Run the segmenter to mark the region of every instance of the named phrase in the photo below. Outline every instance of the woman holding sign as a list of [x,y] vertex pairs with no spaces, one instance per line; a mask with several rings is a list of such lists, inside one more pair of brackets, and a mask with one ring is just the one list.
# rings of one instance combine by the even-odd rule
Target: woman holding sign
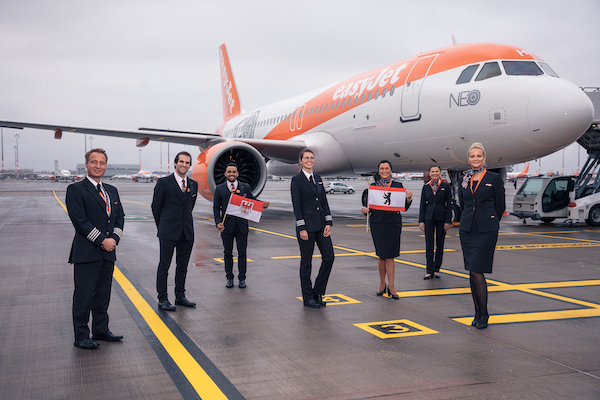
[[465,268],[470,272],[470,285],[475,308],[475,317],[471,324],[478,329],[487,328],[489,316],[487,308],[488,292],[484,273],[491,273],[495,248],[498,236],[499,222],[505,210],[505,196],[504,183],[498,174],[486,170],[485,165],[486,153],[481,143],[473,143],[468,150],[468,159],[471,169],[465,171],[459,192],[460,207],[462,211],[459,232]]
[[[398,256],[400,251],[400,242],[402,226],[402,218],[400,211],[408,210],[412,201],[412,192],[404,189],[402,183],[392,181],[392,166],[390,161],[382,160],[378,167],[378,179],[370,186],[367,204],[363,204],[361,211],[366,215],[370,213],[370,226],[376,254],[379,258],[378,265],[380,280],[380,286],[376,294],[381,297],[386,291],[392,299],[399,300],[394,284],[395,270],[395,263],[394,258]],[[386,286],[386,274],[389,281]]]

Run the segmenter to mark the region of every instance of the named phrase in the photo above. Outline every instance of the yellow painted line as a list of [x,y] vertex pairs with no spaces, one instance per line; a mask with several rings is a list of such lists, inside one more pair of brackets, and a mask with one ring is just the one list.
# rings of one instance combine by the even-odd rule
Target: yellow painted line
[[68,214],[67,208],[66,207],[57,196],[54,190],[55,189],[51,189],[54,195],[54,196],[58,202],[67,214]]
[[580,242],[578,243],[559,243],[537,244],[529,244],[507,245],[502,245],[496,246],[496,250],[521,250],[542,249],[561,248],[584,247],[596,247],[600,246],[600,242]]
[[[220,263],[224,263],[225,262],[223,258],[212,258],[216,261]],[[238,262],[238,257],[233,257],[233,261],[234,263]],[[252,262],[254,261],[248,258],[247,257],[247,262]]]
[[[126,277],[122,273],[119,268],[115,265],[113,276],[139,312],[162,345],[185,376],[198,394],[200,398],[213,399],[228,399],[219,388],[165,324],[139,293]],[[56,199],[67,213],[67,210],[65,206],[58,198],[53,190],[52,190]]]
[[146,322],[157,338],[201,398],[212,399],[228,399],[225,395],[191,355],[184,346],[169,329],[161,319],[122,273],[116,265],[114,271],[114,277]]
[[[496,324],[522,322],[546,321],[564,319],[596,317],[600,317],[600,309],[595,308],[593,309],[581,309],[541,312],[494,315],[490,316],[488,323],[491,324]],[[454,321],[467,325],[471,325],[473,317],[466,317],[462,318],[453,318]]]

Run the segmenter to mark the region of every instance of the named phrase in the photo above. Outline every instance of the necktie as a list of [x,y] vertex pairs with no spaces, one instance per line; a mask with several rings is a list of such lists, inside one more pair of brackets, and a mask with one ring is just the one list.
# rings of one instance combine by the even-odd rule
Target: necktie
[[182,191],[185,192],[186,190],[185,179],[182,179]]
[[101,184],[98,184],[97,187],[98,192],[101,197],[105,203],[106,207],[106,210],[107,214],[110,214],[110,211],[108,202],[107,202],[105,197],[102,191],[102,189]]
[[231,183],[230,191],[233,193],[235,191],[235,187],[234,183]]
[[315,182],[313,178],[313,176],[312,174],[309,178],[309,181],[313,184],[315,184]]

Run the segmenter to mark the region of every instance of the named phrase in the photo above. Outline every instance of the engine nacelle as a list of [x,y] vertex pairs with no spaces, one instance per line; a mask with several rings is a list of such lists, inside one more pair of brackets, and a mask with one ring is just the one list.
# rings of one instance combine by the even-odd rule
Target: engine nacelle
[[238,179],[242,182],[249,184],[254,196],[258,197],[266,184],[267,176],[266,162],[260,152],[250,145],[240,142],[227,141],[219,143],[204,150],[198,156],[192,174],[194,180],[198,183],[199,187],[198,191],[201,196],[208,200],[212,201],[216,186],[225,181],[225,174],[226,165],[232,162],[237,163],[239,175]]

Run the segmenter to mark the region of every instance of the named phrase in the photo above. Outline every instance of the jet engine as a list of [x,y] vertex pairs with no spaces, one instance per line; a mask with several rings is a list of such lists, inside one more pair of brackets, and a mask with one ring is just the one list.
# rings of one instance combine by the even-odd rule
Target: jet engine
[[233,162],[237,165],[239,174],[238,180],[250,185],[253,196],[258,197],[266,184],[267,174],[266,162],[260,152],[250,145],[240,142],[229,141],[219,143],[203,150],[198,156],[194,166],[192,175],[194,180],[198,182],[199,187],[198,192],[206,199],[212,201],[214,192],[217,185],[223,183],[226,179],[224,174],[227,164]]

